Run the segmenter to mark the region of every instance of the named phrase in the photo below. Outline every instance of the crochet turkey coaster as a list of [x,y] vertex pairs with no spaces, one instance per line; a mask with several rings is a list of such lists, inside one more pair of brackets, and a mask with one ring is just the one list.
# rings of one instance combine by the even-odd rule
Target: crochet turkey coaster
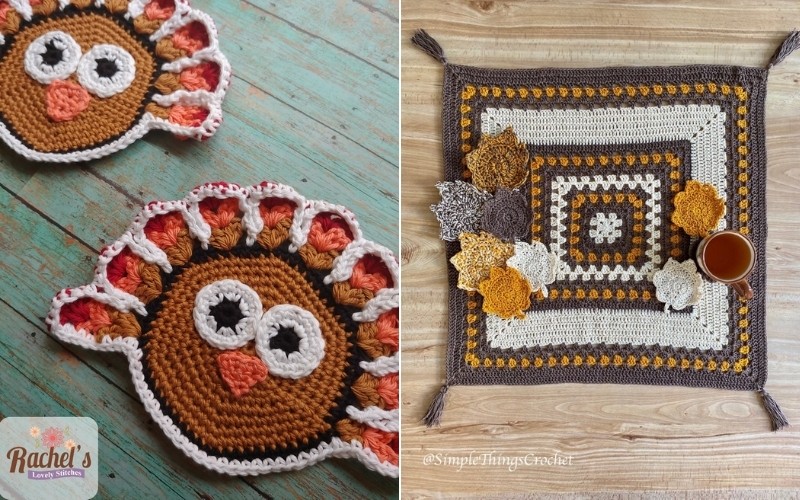
[[363,238],[354,215],[344,208],[324,201],[308,201],[288,186],[267,183],[248,188],[217,182],[196,188],[182,201],[151,203],[137,216],[128,231],[101,252],[93,283],[61,291],[54,299],[47,321],[53,334],[61,340],[94,350],[126,353],[136,389],[148,412],[177,447],[205,467],[232,475],[253,474],[299,469],[329,457],[355,457],[371,469],[395,478],[398,473],[398,266],[390,250]]
[[0,0],[0,138],[14,150],[30,160],[53,162],[71,162],[95,159],[123,149],[153,129],[167,130],[178,136],[205,139],[214,134],[222,119],[221,104],[230,80],[230,66],[218,46],[216,27],[207,14],[191,8],[186,0]]
[[[448,64],[439,45],[424,32],[418,32],[412,41],[445,65],[443,106],[445,181],[438,185],[442,200],[431,208],[439,221],[449,260],[450,320],[446,382],[425,420],[437,424],[449,385],[536,384],[567,382],[665,384],[759,391],[776,428],[787,423],[774,402],[763,390],[766,377],[765,306],[765,249],[766,237],[764,107],[768,69],[746,67],[712,66],[502,70]],[[755,265],[749,279],[755,295],[748,300],[739,297],[734,288],[701,275],[694,258],[698,240],[725,229],[749,237],[755,247]],[[774,56],[771,67],[795,48],[799,37],[794,32]]]

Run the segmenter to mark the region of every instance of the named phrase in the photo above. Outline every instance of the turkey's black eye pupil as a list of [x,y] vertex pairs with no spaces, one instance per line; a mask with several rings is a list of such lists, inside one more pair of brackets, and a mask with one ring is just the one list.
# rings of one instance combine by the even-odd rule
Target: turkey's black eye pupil
[[234,331],[236,326],[244,317],[239,306],[239,301],[234,301],[224,298],[217,304],[210,307],[209,312],[216,322],[218,331],[223,328],[227,327]]
[[97,58],[96,61],[96,71],[99,76],[105,78],[110,78],[114,76],[119,70],[117,66],[116,61],[111,59],[105,58]]
[[299,337],[293,328],[280,327],[277,334],[269,340],[270,348],[283,350],[287,355],[291,353],[299,350],[300,337]]
[[63,55],[64,49],[59,48],[55,45],[55,40],[51,40],[45,43],[45,52],[41,55],[43,63],[51,66],[55,66],[63,60]]

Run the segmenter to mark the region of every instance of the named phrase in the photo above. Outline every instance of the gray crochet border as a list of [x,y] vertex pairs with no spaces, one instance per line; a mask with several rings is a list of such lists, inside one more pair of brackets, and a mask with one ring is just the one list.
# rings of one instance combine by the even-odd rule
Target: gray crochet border
[[[766,204],[766,160],[764,118],[764,107],[768,71],[762,68],[700,65],[676,67],[628,67],[577,69],[540,69],[512,70],[481,68],[445,63],[443,94],[443,141],[446,181],[460,180],[462,171],[460,113],[461,93],[467,84],[492,87],[599,86],[658,83],[662,85],[713,81],[743,86],[748,92],[749,149],[748,188],[750,236],[757,247],[757,262],[751,280],[755,295],[747,304],[749,309],[749,364],[741,373],[687,369],[620,367],[561,366],[534,368],[484,368],[482,364],[475,369],[465,363],[467,335],[466,331],[467,293],[457,288],[457,272],[448,261],[459,249],[459,242],[446,242],[449,289],[450,322],[446,371],[446,385],[531,385],[572,382],[695,386],[742,390],[761,390],[767,378],[766,334],[765,330],[766,278],[765,252],[767,233]],[[723,353],[693,349],[667,349],[652,345],[647,347],[591,345],[549,346],[532,349],[504,350],[489,348],[481,331],[477,337],[479,344],[474,353],[479,356],[508,356],[512,352],[518,360],[525,356],[571,355],[615,348],[622,356],[666,354],[707,358],[738,352],[740,345],[738,328],[733,326]],[[739,155],[733,139],[738,133],[735,116],[735,94],[725,97],[719,92],[713,95],[707,93],[700,99],[696,95],[654,96],[611,99],[598,97],[575,99],[571,97],[541,101],[539,108],[587,106],[599,102],[618,107],[646,104],[712,102],[724,106],[727,112],[728,168],[737,173]],[[738,228],[740,198],[737,190],[729,190],[728,223]],[[521,102],[504,96],[483,98],[476,92],[476,100],[522,107]],[[473,124],[473,141],[479,136],[480,112],[470,111]],[[738,325],[737,306],[731,313],[731,325]],[[731,304],[739,304],[731,291],[728,296]],[[736,176],[729,176],[728,181],[731,188]]]

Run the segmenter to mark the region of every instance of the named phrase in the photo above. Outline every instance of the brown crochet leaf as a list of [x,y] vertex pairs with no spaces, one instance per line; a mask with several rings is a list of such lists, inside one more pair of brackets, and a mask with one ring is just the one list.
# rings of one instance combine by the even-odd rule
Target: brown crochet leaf
[[171,265],[176,266],[180,266],[186,264],[191,258],[193,251],[193,243],[187,229],[182,229],[178,232],[177,243],[164,249],[165,252]]
[[156,265],[140,261],[137,266],[137,270],[142,282],[137,287],[134,293],[143,303],[147,304],[159,296],[162,291],[162,284],[160,270]]
[[368,289],[354,288],[347,282],[342,282],[333,284],[333,291],[334,299],[340,304],[362,308],[364,307],[366,303],[374,297],[374,293]]
[[141,328],[139,323],[133,313],[127,313],[118,311],[109,306],[105,308],[111,321],[111,325],[101,327],[94,332],[94,336],[97,341],[101,341],[102,337],[107,335],[112,338],[127,337],[138,337],[141,333]]
[[522,185],[527,180],[529,154],[526,146],[518,140],[516,135],[510,126],[496,136],[483,135],[476,149],[467,155],[467,166],[472,174],[473,183],[476,187],[493,193],[498,188],[514,189]]
[[[278,222],[278,223],[275,227],[271,229],[265,226],[263,230],[258,234],[257,242],[266,248],[274,249],[281,245],[289,237],[289,229],[293,220],[287,218]],[[301,249],[301,256],[302,254],[302,247]]]
[[225,228],[221,229],[212,228],[212,234],[209,242],[212,247],[222,250],[230,250],[238,243],[242,235],[242,231],[241,218],[235,217]]
[[319,252],[310,244],[306,244],[299,249],[299,253],[308,266],[313,269],[324,270],[332,269],[334,260],[340,253],[339,251],[333,250],[326,252]]

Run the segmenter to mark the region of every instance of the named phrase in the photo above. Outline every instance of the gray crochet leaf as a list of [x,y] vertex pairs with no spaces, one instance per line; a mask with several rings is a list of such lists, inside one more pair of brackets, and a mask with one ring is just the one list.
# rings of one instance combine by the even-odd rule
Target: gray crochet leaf
[[477,189],[471,184],[459,180],[452,182],[440,182],[436,184],[442,198],[441,202],[430,206],[440,223],[441,227],[440,239],[447,241],[457,241],[461,233],[466,232],[476,233],[480,228],[480,221],[483,211],[484,203],[492,198],[491,194]]

